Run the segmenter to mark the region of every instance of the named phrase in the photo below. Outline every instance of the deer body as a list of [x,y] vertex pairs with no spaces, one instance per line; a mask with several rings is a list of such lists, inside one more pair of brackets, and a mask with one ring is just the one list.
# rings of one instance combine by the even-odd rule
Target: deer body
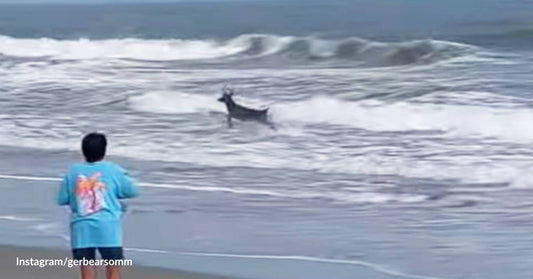
[[265,124],[269,124],[268,119],[268,108],[260,110],[249,108],[238,104],[233,100],[232,95],[233,97],[233,91],[229,91],[225,88],[222,96],[217,100],[224,103],[225,103],[226,107],[228,111],[228,122],[231,126],[231,119],[234,118],[243,121],[257,121]]

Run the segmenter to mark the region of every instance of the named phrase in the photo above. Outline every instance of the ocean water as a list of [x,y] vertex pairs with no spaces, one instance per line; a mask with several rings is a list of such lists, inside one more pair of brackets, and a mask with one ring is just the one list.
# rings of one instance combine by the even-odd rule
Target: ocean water
[[[58,179],[70,163],[79,160],[79,142],[84,133],[99,130],[109,135],[109,157],[127,167],[143,185],[143,197],[129,202],[125,219],[127,251],[138,263],[257,279],[443,278],[530,278],[533,234],[531,191],[533,180],[533,79],[533,1],[520,0],[448,1],[313,1],[254,1],[203,3],[82,5],[0,5],[0,199],[0,242],[68,248],[68,214],[52,203]],[[252,107],[268,107],[275,130],[257,123],[235,122],[233,129],[226,126],[224,105],[216,101],[226,83],[236,89],[236,101]]]

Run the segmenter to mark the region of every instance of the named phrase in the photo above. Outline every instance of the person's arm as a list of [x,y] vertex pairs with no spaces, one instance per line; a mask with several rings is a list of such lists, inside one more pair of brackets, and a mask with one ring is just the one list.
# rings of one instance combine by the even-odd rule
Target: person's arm
[[68,205],[70,202],[69,186],[70,180],[68,175],[66,175],[63,179],[60,186],[56,199],[57,204],[61,206],[64,205]]
[[140,193],[139,188],[135,181],[134,180],[124,169],[120,168],[119,167],[118,182],[118,187],[117,196],[119,199],[123,199],[132,198],[138,196]]

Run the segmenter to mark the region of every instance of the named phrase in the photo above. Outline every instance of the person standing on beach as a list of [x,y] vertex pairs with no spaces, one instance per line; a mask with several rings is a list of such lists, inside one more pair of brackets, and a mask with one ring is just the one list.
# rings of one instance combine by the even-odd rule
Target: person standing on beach
[[[107,140],[104,134],[96,133],[90,133],[82,139],[82,151],[86,162],[73,165],[63,179],[57,197],[57,204],[62,205],[68,205],[71,210],[71,221],[70,219],[72,253],[75,260],[95,260],[96,249],[100,253],[102,260],[116,260],[123,259],[123,240],[121,219],[124,209],[120,199],[132,198],[139,195],[139,189],[132,179],[119,165],[104,160],[107,146]],[[96,267],[89,265],[80,265],[81,279],[96,279]],[[120,266],[106,265],[106,274],[108,279],[121,279],[121,271]]]

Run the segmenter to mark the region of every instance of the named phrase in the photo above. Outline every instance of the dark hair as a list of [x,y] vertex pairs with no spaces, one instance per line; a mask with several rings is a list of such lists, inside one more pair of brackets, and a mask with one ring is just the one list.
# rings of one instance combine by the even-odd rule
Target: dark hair
[[107,144],[107,140],[104,134],[98,133],[90,133],[85,136],[82,141],[82,151],[85,158],[87,162],[91,163],[101,161],[105,156]]

